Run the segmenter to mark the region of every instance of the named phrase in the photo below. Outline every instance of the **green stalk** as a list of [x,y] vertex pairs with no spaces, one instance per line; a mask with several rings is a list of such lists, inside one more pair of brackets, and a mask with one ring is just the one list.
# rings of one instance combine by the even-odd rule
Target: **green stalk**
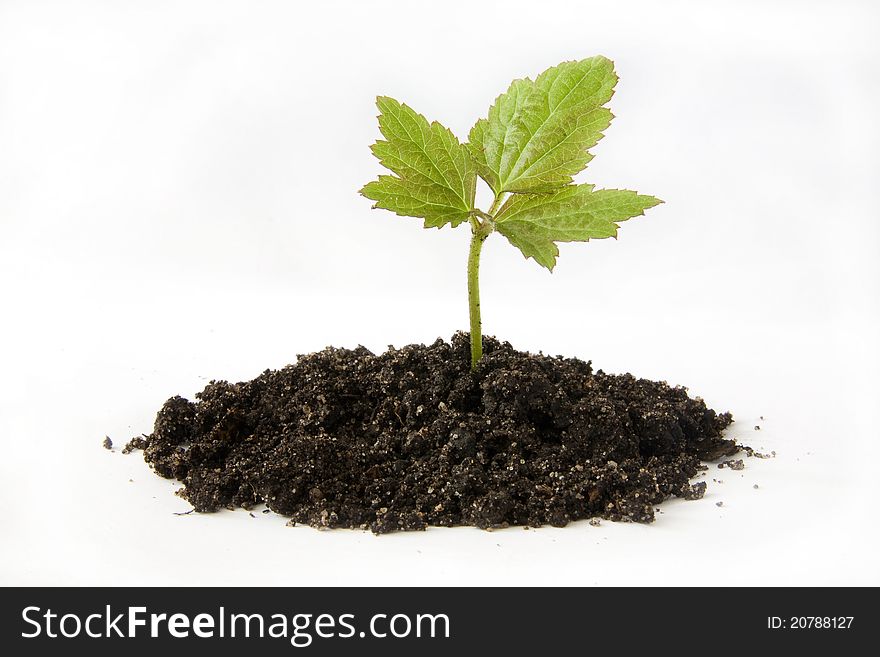
[[484,222],[476,217],[471,217],[472,236],[468,261],[468,292],[470,324],[471,358],[471,368],[475,369],[482,356],[482,332],[480,306],[479,279],[479,268],[482,245],[488,236],[494,229],[492,219],[502,203],[503,195],[499,194],[495,198],[488,213],[481,213],[484,217]]
[[481,226],[475,219],[472,223],[472,236],[468,261],[468,293],[470,317],[471,365],[473,370],[482,356],[482,339],[479,286],[479,262],[482,246],[487,236],[483,231]]

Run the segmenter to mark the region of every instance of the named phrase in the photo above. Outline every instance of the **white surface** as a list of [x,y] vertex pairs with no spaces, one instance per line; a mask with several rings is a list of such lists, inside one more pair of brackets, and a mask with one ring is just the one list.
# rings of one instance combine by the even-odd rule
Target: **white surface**
[[[878,5],[870,2],[572,3],[166,2],[0,2],[0,442],[0,584],[880,584],[877,502],[880,245],[876,187],[880,171]],[[743,473],[712,469],[704,501],[667,503],[653,526],[615,524],[488,532],[465,528],[376,537],[363,532],[286,528],[281,517],[243,512],[175,516],[189,507],[139,459],[100,449],[105,433],[120,447],[130,436],[150,431],[156,409],[173,393],[191,397],[211,378],[243,380],[328,344],[373,348],[444,337],[467,325],[465,291],[466,229],[424,232],[417,221],[375,211],[355,191],[380,171],[367,147],[377,136],[373,96],[393,94],[463,135],[509,81],[559,62],[600,53],[613,57],[622,79],[611,105],[616,117],[584,178],[658,195],[667,203],[621,228],[621,240],[564,246],[552,277],[496,237],[483,250],[484,328],[521,348],[591,358],[597,367],[680,383],[739,418],[731,433],[779,457],[749,460]]]

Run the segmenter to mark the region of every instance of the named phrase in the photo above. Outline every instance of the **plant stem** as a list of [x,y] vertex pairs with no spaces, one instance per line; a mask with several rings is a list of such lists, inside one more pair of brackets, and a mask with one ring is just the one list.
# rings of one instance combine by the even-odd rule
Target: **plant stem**
[[479,279],[479,263],[482,245],[488,235],[477,221],[472,221],[472,236],[468,261],[468,293],[470,317],[471,366],[473,370],[482,356],[482,334],[480,308]]
[[483,242],[494,229],[493,219],[502,203],[504,195],[499,193],[494,199],[488,213],[479,212],[477,216],[471,216],[472,237],[468,261],[468,292],[470,319],[471,366],[474,370],[482,355],[482,331],[480,305],[479,280],[479,265],[482,246]]
[[488,214],[493,217],[495,216],[502,203],[505,198],[506,194],[502,192],[496,195],[490,208]]

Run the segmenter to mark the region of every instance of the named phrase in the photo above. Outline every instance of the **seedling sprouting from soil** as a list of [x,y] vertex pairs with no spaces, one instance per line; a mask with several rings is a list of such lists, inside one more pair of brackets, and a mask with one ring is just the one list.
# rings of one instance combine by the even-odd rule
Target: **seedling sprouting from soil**
[[[601,139],[613,116],[606,106],[618,81],[611,60],[598,56],[578,61],[566,62],[542,72],[534,81],[528,78],[515,80],[471,130],[465,145],[446,127],[428,120],[406,105],[388,97],[378,97],[379,125],[384,138],[372,146],[373,154],[395,175],[383,175],[360,190],[375,206],[406,216],[423,218],[425,228],[455,227],[467,221],[473,230],[467,267],[472,367],[483,355],[479,292],[479,262],[483,242],[492,232],[499,232],[525,255],[552,272],[558,255],[557,243],[616,237],[619,222],[644,214],[645,210],[663,201],[628,190],[596,189],[590,184],[574,184],[573,176],[582,171],[593,157],[588,151]],[[488,184],[495,198],[486,212],[474,206],[477,175]]]

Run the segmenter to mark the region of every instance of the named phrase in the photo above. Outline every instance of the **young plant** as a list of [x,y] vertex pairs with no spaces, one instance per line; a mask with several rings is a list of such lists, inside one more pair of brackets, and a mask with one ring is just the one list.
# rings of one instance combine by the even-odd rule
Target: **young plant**
[[[572,177],[582,171],[593,157],[589,151],[602,137],[613,116],[605,106],[612,96],[617,79],[611,60],[599,55],[579,61],[564,62],[541,73],[534,81],[528,78],[515,80],[471,130],[468,143],[462,144],[451,131],[390,97],[378,97],[380,131],[385,139],[375,142],[371,151],[393,175],[382,175],[362,188],[361,194],[375,202],[374,207],[424,219],[424,228],[456,227],[466,221],[473,230],[468,261],[468,292],[470,315],[471,364],[474,368],[483,354],[479,290],[479,267],[482,244],[496,230],[525,255],[552,272],[559,252],[557,243],[617,237],[618,223],[639,215],[663,201],[628,190],[596,189],[591,184],[574,184]],[[477,175],[488,184],[495,198],[486,212],[474,206]]]

